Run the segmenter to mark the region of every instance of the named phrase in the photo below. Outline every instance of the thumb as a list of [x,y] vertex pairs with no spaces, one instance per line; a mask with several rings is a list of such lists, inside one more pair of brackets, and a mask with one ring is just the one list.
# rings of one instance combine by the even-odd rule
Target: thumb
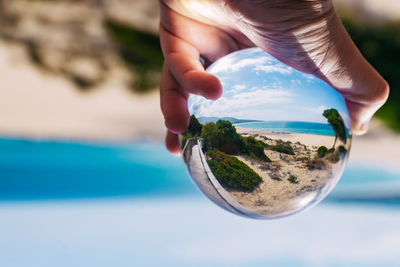
[[[349,112],[352,125],[352,134],[357,135],[363,135],[368,131],[368,127],[371,119],[375,113],[386,101],[388,97],[389,91],[389,86],[386,81],[382,79],[381,81],[382,85],[374,90],[376,91],[366,93],[365,90],[361,90],[363,94],[348,95],[344,95],[346,103]],[[354,91],[354,93],[358,91]]]

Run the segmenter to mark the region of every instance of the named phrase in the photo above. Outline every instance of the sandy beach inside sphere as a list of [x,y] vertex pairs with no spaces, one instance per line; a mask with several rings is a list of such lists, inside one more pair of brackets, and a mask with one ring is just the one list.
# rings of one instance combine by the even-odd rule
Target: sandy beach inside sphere
[[[345,160],[341,160],[337,162],[333,162],[326,158],[318,158],[317,151],[318,147],[330,145],[334,143],[335,136],[327,136],[314,134],[294,133],[268,131],[255,129],[237,128],[237,132],[244,137],[251,136],[269,145],[273,145],[281,141],[291,143],[295,155],[289,155],[275,151],[266,149],[264,151],[266,155],[273,162],[262,162],[243,156],[236,157],[243,162],[258,174],[263,179],[258,187],[251,192],[242,192],[235,190],[228,190],[234,199],[242,205],[260,214],[271,216],[280,215],[292,212],[297,209],[301,209],[306,202],[310,203],[317,198],[321,199],[336,183],[344,167]],[[291,175],[297,178],[297,182],[291,182],[288,180]],[[310,163],[313,159],[317,159],[316,166],[312,167]],[[316,196],[321,193],[320,197]]]
[[318,148],[320,146],[326,146],[334,143],[335,136],[330,136],[315,134],[296,133],[290,132],[285,132],[271,131],[256,129],[240,128],[239,125],[235,125],[237,131],[240,135],[247,136],[254,136],[259,139],[264,140],[272,139],[275,140],[281,140],[286,142],[288,141],[292,143],[298,142],[302,144],[310,147],[314,147]]
[[[211,199],[222,207],[235,213],[257,218],[276,218],[293,214],[308,208],[319,202],[331,191],[338,181],[344,169],[348,156],[351,144],[351,136],[344,138],[337,138],[336,134],[321,134],[268,130],[253,128],[244,128],[250,124],[242,123],[232,123],[226,120],[219,120],[202,124],[192,115],[189,130],[182,136],[183,154],[190,174],[201,190]],[[257,122],[257,127],[264,127],[272,122]],[[304,122],[297,122],[297,125],[309,125]],[[294,124],[286,123],[290,127]]]

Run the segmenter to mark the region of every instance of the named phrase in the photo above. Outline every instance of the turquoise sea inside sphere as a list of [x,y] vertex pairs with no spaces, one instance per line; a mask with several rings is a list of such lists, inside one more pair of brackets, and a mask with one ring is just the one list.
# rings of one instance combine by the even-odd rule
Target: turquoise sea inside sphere
[[190,176],[202,192],[215,203],[229,211],[246,217],[272,219],[290,215],[306,209],[321,201],[335,186],[344,170],[351,147],[350,119],[343,97],[328,84],[312,75],[300,72],[282,63],[259,48],[250,48],[232,53],[220,59],[208,68],[208,72],[218,77],[223,87],[223,94],[216,102],[196,95],[190,95],[188,106],[191,116],[189,128],[182,136],[182,154]]

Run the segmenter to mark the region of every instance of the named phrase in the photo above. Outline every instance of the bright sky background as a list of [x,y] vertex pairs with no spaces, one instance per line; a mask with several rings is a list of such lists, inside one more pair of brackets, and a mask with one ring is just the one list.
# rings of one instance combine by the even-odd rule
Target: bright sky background
[[216,101],[209,101],[202,97],[192,95],[189,100],[189,110],[198,117],[234,117],[240,119],[253,119],[267,121],[302,121],[328,123],[322,115],[323,110],[330,108],[335,108],[339,111],[348,127],[350,126],[346,108],[343,98],[329,85],[312,75],[302,73],[282,63],[259,48],[252,48],[233,53],[221,59],[208,68],[209,72],[217,76],[220,80],[224,89],[222,97]]

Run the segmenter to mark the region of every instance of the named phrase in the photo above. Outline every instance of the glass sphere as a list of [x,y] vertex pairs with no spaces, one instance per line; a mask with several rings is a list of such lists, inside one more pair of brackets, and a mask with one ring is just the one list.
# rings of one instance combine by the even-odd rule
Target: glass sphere
[[226,210],[246,217],[272,219],[290,215],[306,209],[321,201],[336,185],[345,167],[351,146],[350,123],[349,115],[343,97],[329,85],[314,76],[300,72],[282,63],[259,48],[251,48],[232,53],[220,59],[208,68],[208,72],[218,77],[223,87],[223,94],[216,102],[196,95],[190,95],[188,104],[191,115],[190,125],[185,133],[181,135],[182,154],[190,176],[202,192],[214,202]]

